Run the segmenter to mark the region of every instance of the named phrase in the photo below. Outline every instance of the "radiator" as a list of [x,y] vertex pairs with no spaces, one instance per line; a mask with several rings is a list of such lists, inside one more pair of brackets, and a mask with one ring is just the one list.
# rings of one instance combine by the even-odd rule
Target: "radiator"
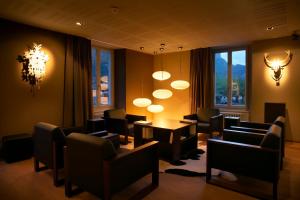
[[240,117],[240,120],[243,121],[249,121],[249,112],[247,111],[231,111],[225,110],[227,111],[221,111],[221,112],[224,116],[225,117]]

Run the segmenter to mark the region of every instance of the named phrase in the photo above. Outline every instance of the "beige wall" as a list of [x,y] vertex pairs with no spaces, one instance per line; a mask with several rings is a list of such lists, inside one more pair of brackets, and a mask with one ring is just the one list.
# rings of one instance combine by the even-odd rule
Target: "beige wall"
[[[283,38],[254,42],[252,50],[252,81],[251,92],[252,90],[250,110],[251,108],[251,120],[254,121],[263,122],[264,118],[264,102],[285,102],[287,108],[286,139],[300,142],[300,117],[300,108],[299,104],[300,100],[300,77],[299,79],[300,71],[300,41],[293,40],[289,37],[287,38]],[[270,71],[264,64],[263,59],[266,52],[284,51],[285,50],[290,50],[293,54],[293,58],[290,64],[284,69],[282,78],[280,82],[280,86],[275,86],[275,81],[271,78]]]
[[[151,76],[153,68],[153,55],[146,54],[130,50],[126,50],[126,112],[130,114],[145,115],[147,116],[147,120],[152,120],[152,113],[148,112],[146,108],[142,108],[134,106],[132,102],[136,98],[141,97],[142,93],[142,85],[143,87],[143,96],[150,99],[154,99],[152,97],[153,85],[153,81]],[[143,85],[141,84],[143,79]]]
[[[34,124],[40,121],[44,121],[59,125],[62,123],[63,89],[64,63],[64,38],[63,34],[56,33],[34,28],[27,26],[0,20],[1,26],[0,49],[1,49],[0,60],[0,66],[1,70],[0,77],[0,89],[1,93],[0,104],[1,117],[0,122],[0,136],[17,133],[27,132],[31,133]],[[39,43],[43,44],[43,48],[49,56],[49,60],[46,66],[46,76],[35,96],[30,93],[30,85],[21,80],[21,65],[16,59],[17,55],[22,54],[26,50],[28,45],[32,45],[33,42]]]
[[[167,80],[163,81],[154,80],[154,89],[168,89],[172,91],[173,95],[171,98],[163,100],[155,99],[153,96],[155,104],[160,104],[164,106],[164,111],[160,113],[154,114],[154,118],[157,119],[165,118],[166,119],[182,119],[183,115],[190,114],[190,106],[189,93],[189,89],[181,90],[177,90],[173,89],[170,85],[173,80],[181,79],[189,81],[190,63],[190,51],[182,51],[181,53],[178,52],[174,53],[170,53],[164,54],[163,59],[161,55],[154,56],[154,65],[153,70],[156,71],[161,69],[161,61],[163,61],[163,66],[165,70],[171,73],[171,78]],[[180,71],[180,53],[182,58],[181,67],[181,74]]]

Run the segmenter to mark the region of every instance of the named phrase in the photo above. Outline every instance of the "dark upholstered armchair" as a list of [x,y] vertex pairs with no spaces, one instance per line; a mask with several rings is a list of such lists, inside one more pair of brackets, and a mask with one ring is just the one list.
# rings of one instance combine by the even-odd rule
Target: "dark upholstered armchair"
[[81,189],[83,189],[105,200],[111,199],[112,194],[117,192],[141,178],[150,173],[152,173],[152,183],[149,188],[153,189],[158,186],[159,182],[158,147],[158,142],[154,141],[141,146],[133,150],[121,151],[118,153],[110,142],[101,138],[81,134],[73,133],[66,137],[67,143],[65,150],[65,161],[66,165],[65,170],[66,175],[65,188],[65,194],[69,197],[73,195],[72,185],[78,186]]
[[285,142],[284,144],[285,138],[285,118],[282,116],[278,116],[274,121],[273,123],[261,123],[255,122],[242,121],[240,122],[240,126],[231,126],[230,128],[231,130],[235,130],[247,132],[252,132],[266,134],[271,126],[273,124],[275,124],[281,127],[282,131],[281,132],[281,169],[283,165],[283,158],[285,154]]
[[269,129],[266,134],[239,131],[224,129],[223,136],[223,140],[208,139],[207,148],[207,182],[210,182],[211,176],[211,169],[214,168],[262,180],[270,182],[273,184],[273,198],[277,200],[277,188],[280,170],[280,161],[281,153],[280,149],[281,143],[281,128],[276,125],[272,125]]
[[213,132],[215,131],[220,133],[221,135],[224,127],[224,118],[222,114],[221,115],[219,109],[213,109],[207,108],[203,109],[201,108],[197,108],[197,113],[189,115],[185,115],[184,118],[185,119],[193,120],[197,120],[197,132],[207,133],[211,137]]
[[[40,122],[35,125],[33,133],[34,153],[33,158],[34,156],[34,167],[35,171],[39,171],[43,169],[47,169],[48,168],[53,170],[53,177],[54,185],[57,186],[61,184],[64,180],[60,180],[58,175],[59,169],[63,168],[64,166],[63,152],[63,148],[65,144],[65,136],[73,132],[81,132],[86,133],[82,127],[76,128],[61,128],[57,126],[48,123]],[[107,137],[107,131],[100,131],[98,132],[90,133],[90,134],[101,137]],[[44,163],[45,167],[40,168],[39,163]],[[115,142],[117,147],[119,145]]]
[[130,114],[126,114],[125,110],[123,109],[110,109],[112,110],[108,110],[104,111],[104,118],[106,123],[106,127],[109,132],[112,132],[120,134],[125,136],[125,144],[129,143],[128,142],[128,137],[129,135],[133,136],[133,124],[135,121],[142,120],[146,120],[146,116],[134,115]]

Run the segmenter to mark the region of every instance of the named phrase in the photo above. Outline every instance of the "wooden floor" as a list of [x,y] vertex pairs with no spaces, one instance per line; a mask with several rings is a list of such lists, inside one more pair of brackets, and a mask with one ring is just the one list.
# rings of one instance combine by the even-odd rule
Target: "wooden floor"
[[[24,200],[28,199],[49,200],[56,200],[69,199],[64,196],[64,186],[56,187],[52,186],[51,171],[43,171],[36,174],[33,170],[33,164],[32,160],[26,160],[8,165],[0,160],[0,200]],[[160,186],[143,199],[148,200],[163,200],[167,199],[178,200],[212,200],[216,199],[229,200],[250,200],[255,198],[220,187],[205,183],[205,177],[185,177],[171,174],[161,173],[160,176]],[[291,199],[300,200],[300,143],[292,143],[288,142],[286,145],[286,155],[284,168],[281,173],[279,188],[279,199]],[[150,176],[147,176],[119,193],[113,196],[113,200],[129,199],[131,197],[138,191],[149,183],[150,183]],[[86,192],[83,192],[71,198],[72,200],[93,200],[98,198]],[[256,187],[255,183],[249,187]]]

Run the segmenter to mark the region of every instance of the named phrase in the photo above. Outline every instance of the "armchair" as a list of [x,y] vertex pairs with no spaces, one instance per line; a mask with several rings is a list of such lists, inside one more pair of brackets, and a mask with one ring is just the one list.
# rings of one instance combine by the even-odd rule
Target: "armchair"
[[202,132],[208,134],[211,138],[213,132],[216,131],[222,134],[224,127],[224,116],[221,114],[220,113],[219,109],[213,109],[207,108],[201,109],[203,108],[197,108],[197,113],[184,116],[184,119],[195,120],[197,120],[197,132]]
[[67,197],[73,196],[72,185],[78,186],[81,189],[83,189],[105,200],[111,199],[112,194],[117,192],[146,175],[152,172],[152,183],[149,188],[153,189],[158,186],[159,182],[158,148],[158,142],[154,141],[141,146],[133,150],[129,150],[118,153],[110,142],[101,138],[96,138],[92,136],[75,133],[73,133],[66,138],[67,145],[65,149],[65,161],[66,165],[65,170],[66,174],[65,191]]
[[210,184],[211,174],[211,169],[215,168],[242,175],[270,182],[273,184],[273,198],[277,200],[277,188],[280,170],[280,158],[281,150],[280,152],[281,140],[281,128],[276,125],[272,125],[266,134],[254,133],[230,130],[225,129],[223,133],[223,140],[209,139],[207,145],[207,177],[206,181]]
[[240,126],[231,126],[230,129],[235,130],[237,130],[247,132],[252,132],[266,134],[271,126],[273,125],[271,124],[275,124],[281,127],[282,131],[281,132],[281,157],[282,155],[281,162],[281,168],[283,165],[283,158],[285,154],[285,119],[283,116],[279,116],[272,122],[274,123],[262,123],[254,122],[242,121],[240,122]]
[[129,143],[128,142],[128,137],[129,135],[133,136],[133,123],[136,121],[142,120],[146,120],[146,116],[134,115],[130,114],[126,114],[124,109],[110,109],[112,110],[108,110],[104,111],[104,117],[106,125],[107,130],[110,132],[112,132],[120,134],[125,136],[125,144]]
[[[73,132],[81,132],[85,133],[85,131],[82,127],[62,128],[48,123],[40,122],[34,126],[33,137],[34,151],[33,155],[34,161],[34,170],[37,172],[48,168],[53,170],[53,181],[55,186],[59,186],[64,181],[59,179],[59,169],[62,169],[64,167],[63,148],[65,144],[65,136]],[[108,137],[108,133],[105,131],[100,131],[98,132],[90,133],[90,134],[101,137]],[[45,167],[40,168],[39,163],[44,163]],[[114,140],[116,147],[118,146],[118,142]]]

